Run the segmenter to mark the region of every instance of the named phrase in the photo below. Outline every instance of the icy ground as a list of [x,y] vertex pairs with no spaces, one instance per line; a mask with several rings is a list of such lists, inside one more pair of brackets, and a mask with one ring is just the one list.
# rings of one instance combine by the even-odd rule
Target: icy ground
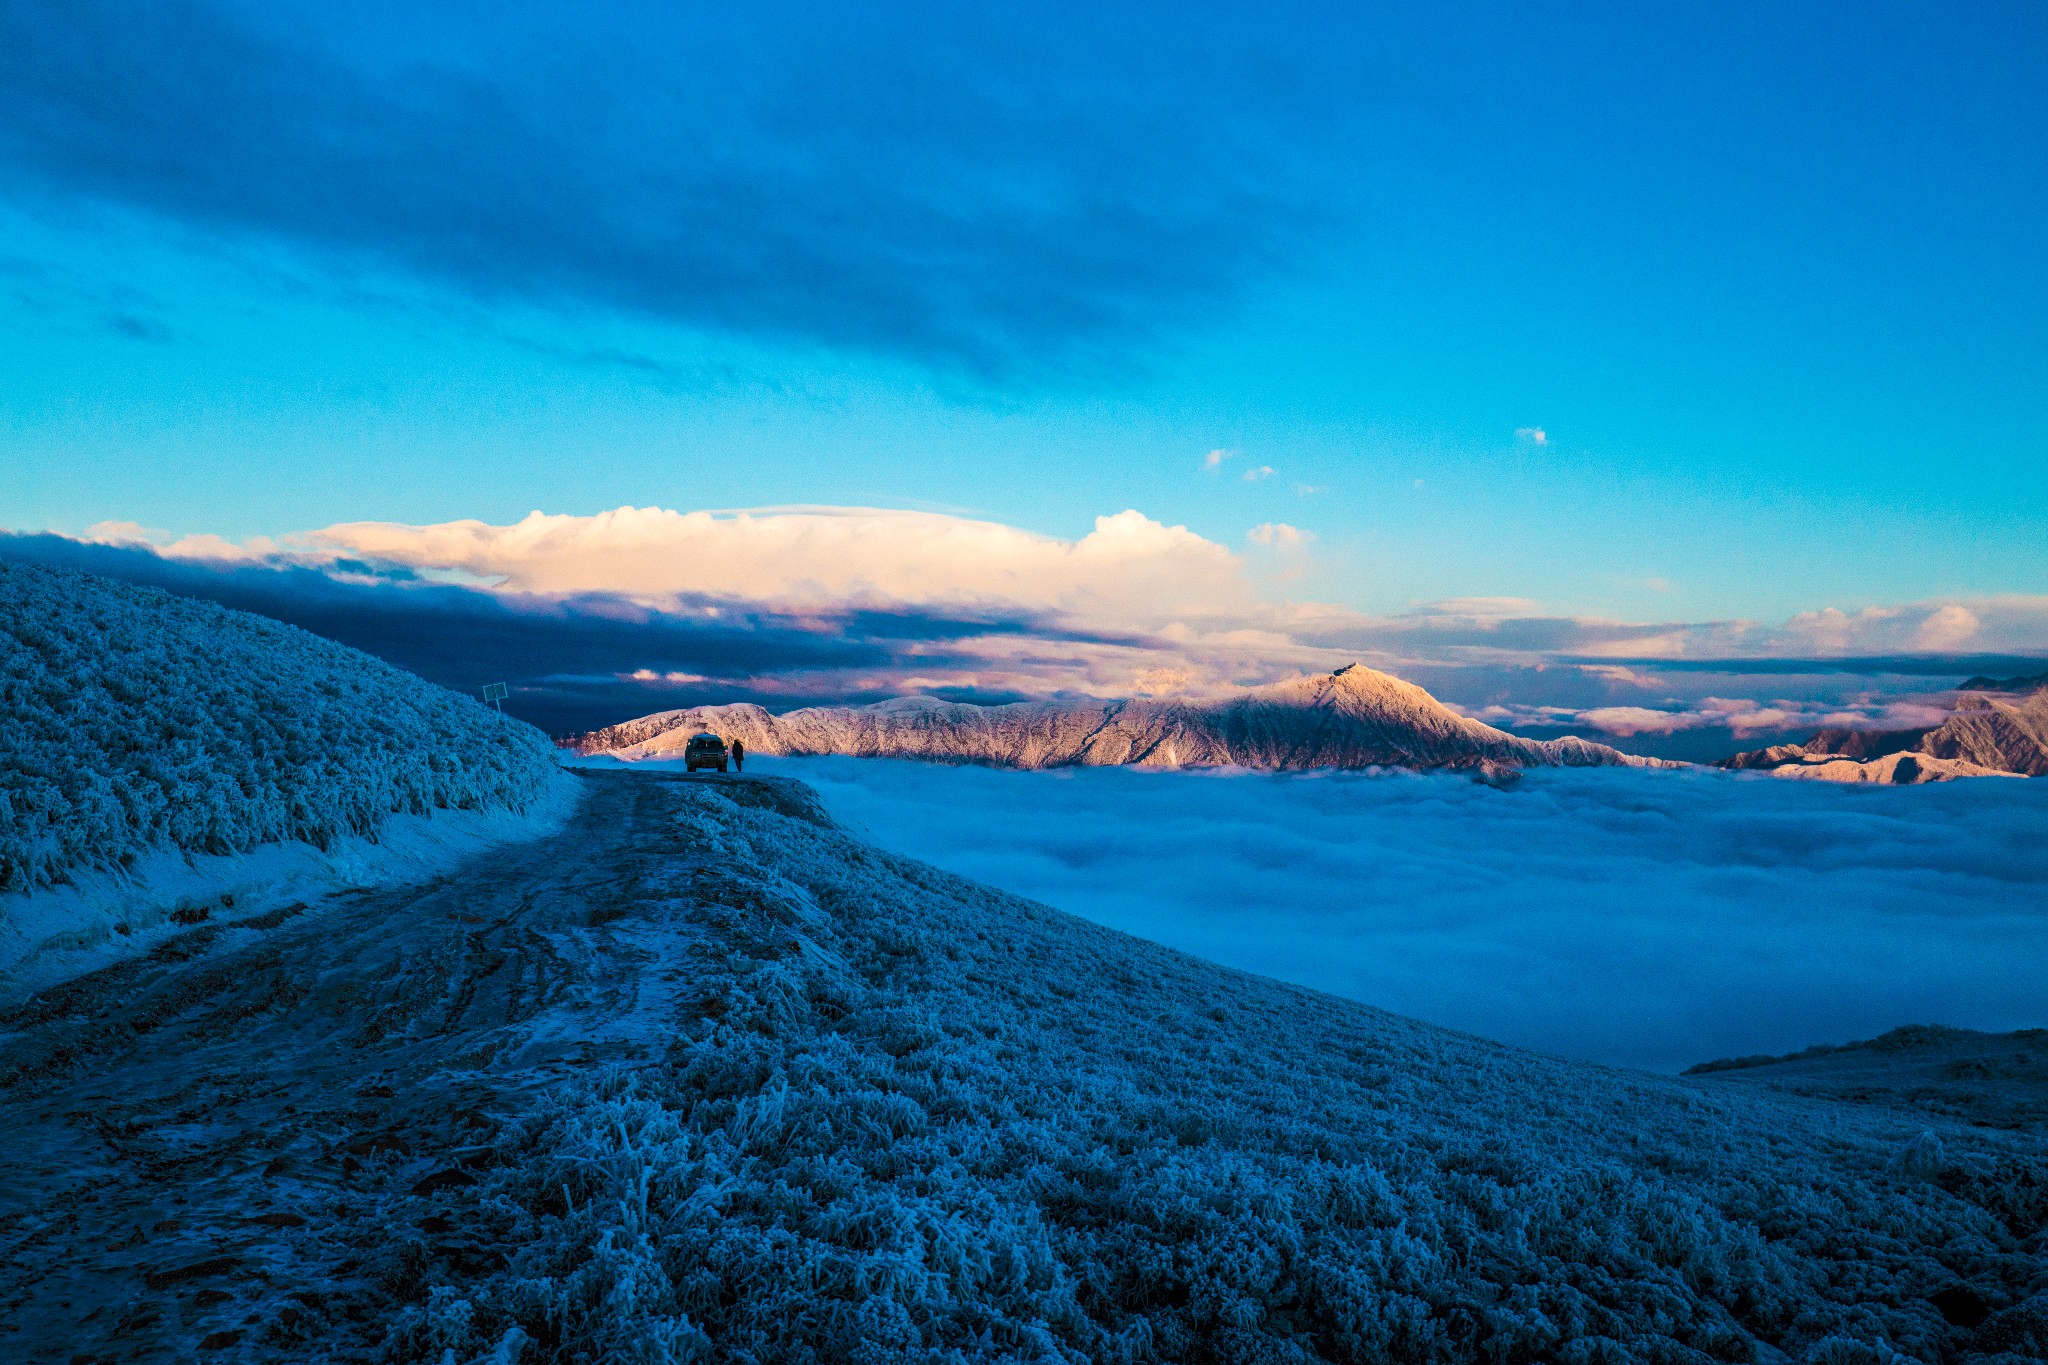
[[562,793],[557,762],[542,732],[367,655],[264,617],[67,570],[0,563],[0,1003],[77,971],[149,950],[170,926],[267,916],[310,895],[445,861],[449,853],[549,826]]
[[61,885],[0,894],[0,1008],[77,975],[151,952],[196,923],[227,933],[257,933],[262,926],[343,894],[436,876],[488,846],[532,839],[558,828],[580,799],[580,784],[564,773],[550,773],[525,809],[439,809],[427,814],[388,814],[373,836],[347,835],[331,838],[323,848],[298,840],[267,842],[245,852],[215,856],[162,848],[119,869],[73,869]]
[[1907,1022],[1997,1031],[2048,1025],[2048,781],[1959,782],[1919,788],[1850,790],[1707,771],[1539,770],[1505,793],[1443,775],[1159,773],[1092,769],[1033,774],[887,760],[768,759],[759,768],[811,781],[834,813],[892,849],[1117,928],[1218,961],[1495,1038],[1579,1058],[1674,1071],[1700,1061],[1872,1037]]
[[1667,1078],[1545,1058],[1211,965],[882,852],[834,828],[806,788],[772,779],[595,771],[585,804],[558,835],[489,852],[445,878],[318,906],[238,942],[201,924],[148,958],[74,981],[0,1021],[0,1358],[34,1360],[758,1361],[1781,1361],[1867,1365],[1899,1359],[2014,1364],[2048,1350],[2048,1157],[2040,1128],[1984,1129],[1941,1114],[1787,1095],[1714,1076]]

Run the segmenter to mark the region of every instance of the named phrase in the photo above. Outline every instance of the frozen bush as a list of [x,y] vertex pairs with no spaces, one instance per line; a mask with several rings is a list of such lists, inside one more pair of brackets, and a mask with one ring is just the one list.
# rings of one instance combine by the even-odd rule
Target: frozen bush
[[556,769],[551,747],[541,732],[367,655],[267,618],[68,570],[0,563],[0,892],[46,885],[86,866],[122,866],[159,847],[220,854],[293,838],[325,847],[342,835],[372,835],[393,812],[527,806]]
[[[445,1263],[410,1288],[423,1303],[440,1287],[475,1305],[465,1351],[476,1355],[516,1325],[560,1362],[703,1359],[768,1362],[1584,1362],[1810,1361],[1841,1365],[1957,1359],[1964,1342],[1926,1301],[1939,1286],[1966,1280],[2003,1303],[2043,1273],[2032,1206],[1994,1193],[2048,1182],[2037,1138],[1941,1127],[1951,1162],[2000,1153],[1981,1186],[1898,1176],[1891,1159],[1922,1125],[1887,1115],[1545,1058],[1195,960],[873,850],[791,801],[786,815],[756,797],[773,781],[754,785],[744,809],[713,787],[664,784],[676,838],[633,872],[664,972],[687,984],[643,1064],[571,1084],[509,1119],[479,1186],[435,1197],[434,1212],[469,1225],[451,1234],[507,1249],[510,1263],[484,1272]],[[428,1209],[397,1192],[376,1213],[383,1226],[412,1227]],[[418,1333],[393,1348],[400,1361],[432,1358]],[[2032,1321],[2014,1313],[2009,1339],[2028,1342]]]

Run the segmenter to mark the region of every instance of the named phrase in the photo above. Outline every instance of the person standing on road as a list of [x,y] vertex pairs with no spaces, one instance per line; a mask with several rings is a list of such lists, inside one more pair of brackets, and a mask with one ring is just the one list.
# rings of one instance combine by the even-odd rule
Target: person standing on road
[[730,753],[735,773],[743,771],[745,752],[744,742],[735,737],[730,746]]

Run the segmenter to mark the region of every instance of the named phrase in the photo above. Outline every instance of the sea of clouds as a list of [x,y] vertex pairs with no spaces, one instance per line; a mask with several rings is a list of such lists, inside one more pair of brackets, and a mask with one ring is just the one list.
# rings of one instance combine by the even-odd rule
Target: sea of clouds
[[884,846],[1091,919],[1238,968],[1274,976],[1485,1036],[1574,1057],[1671,1071],[1702,1060],[1865,1038],[1909,1021],[1999,1030],[2048,1024],[2048,782],[1984,780],[1902,789],[1866,789],[1710,772],[1541,771],[1506,793],[1446,775],[1171,773],[1111,769],[1016,772],[888,760],[760,760],[759,767],[813,783],[836,815]]

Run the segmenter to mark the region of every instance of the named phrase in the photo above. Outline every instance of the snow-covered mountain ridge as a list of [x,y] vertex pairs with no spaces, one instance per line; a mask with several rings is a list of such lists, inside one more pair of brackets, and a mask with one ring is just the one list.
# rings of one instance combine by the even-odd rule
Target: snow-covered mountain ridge
[[765,755],[903,757],[1027,768],[1123,765],[1162,767],[1234,766],[1273,770],[1383,766],[1422,769],[1540,766],[1641,766],[1652,762],[1573,737],[1547,741],[1526,740],[1456,714],[1418,686],[1355,664],[1330,674],[1298,678],[1205,702],[1162,700],[1023,702],[989,707],[914,696],[865,706],[807,708],[778,716],[753,703],[698,707],[659,713],[564,740],[576,753],[636,760],[679,757],[690,735],[704,729],[744,742],[749,752]]
[[2048,775],[2048,684],[2033,678],[1997,680],[1978,678],[1960,688],[1954,712],[1939,726],[1893,731],[1822,730],[1803,744],[1786,744],[1740,753],[1721,761],[1719,766],[1836,781],[1910,784],[1963,777]]

